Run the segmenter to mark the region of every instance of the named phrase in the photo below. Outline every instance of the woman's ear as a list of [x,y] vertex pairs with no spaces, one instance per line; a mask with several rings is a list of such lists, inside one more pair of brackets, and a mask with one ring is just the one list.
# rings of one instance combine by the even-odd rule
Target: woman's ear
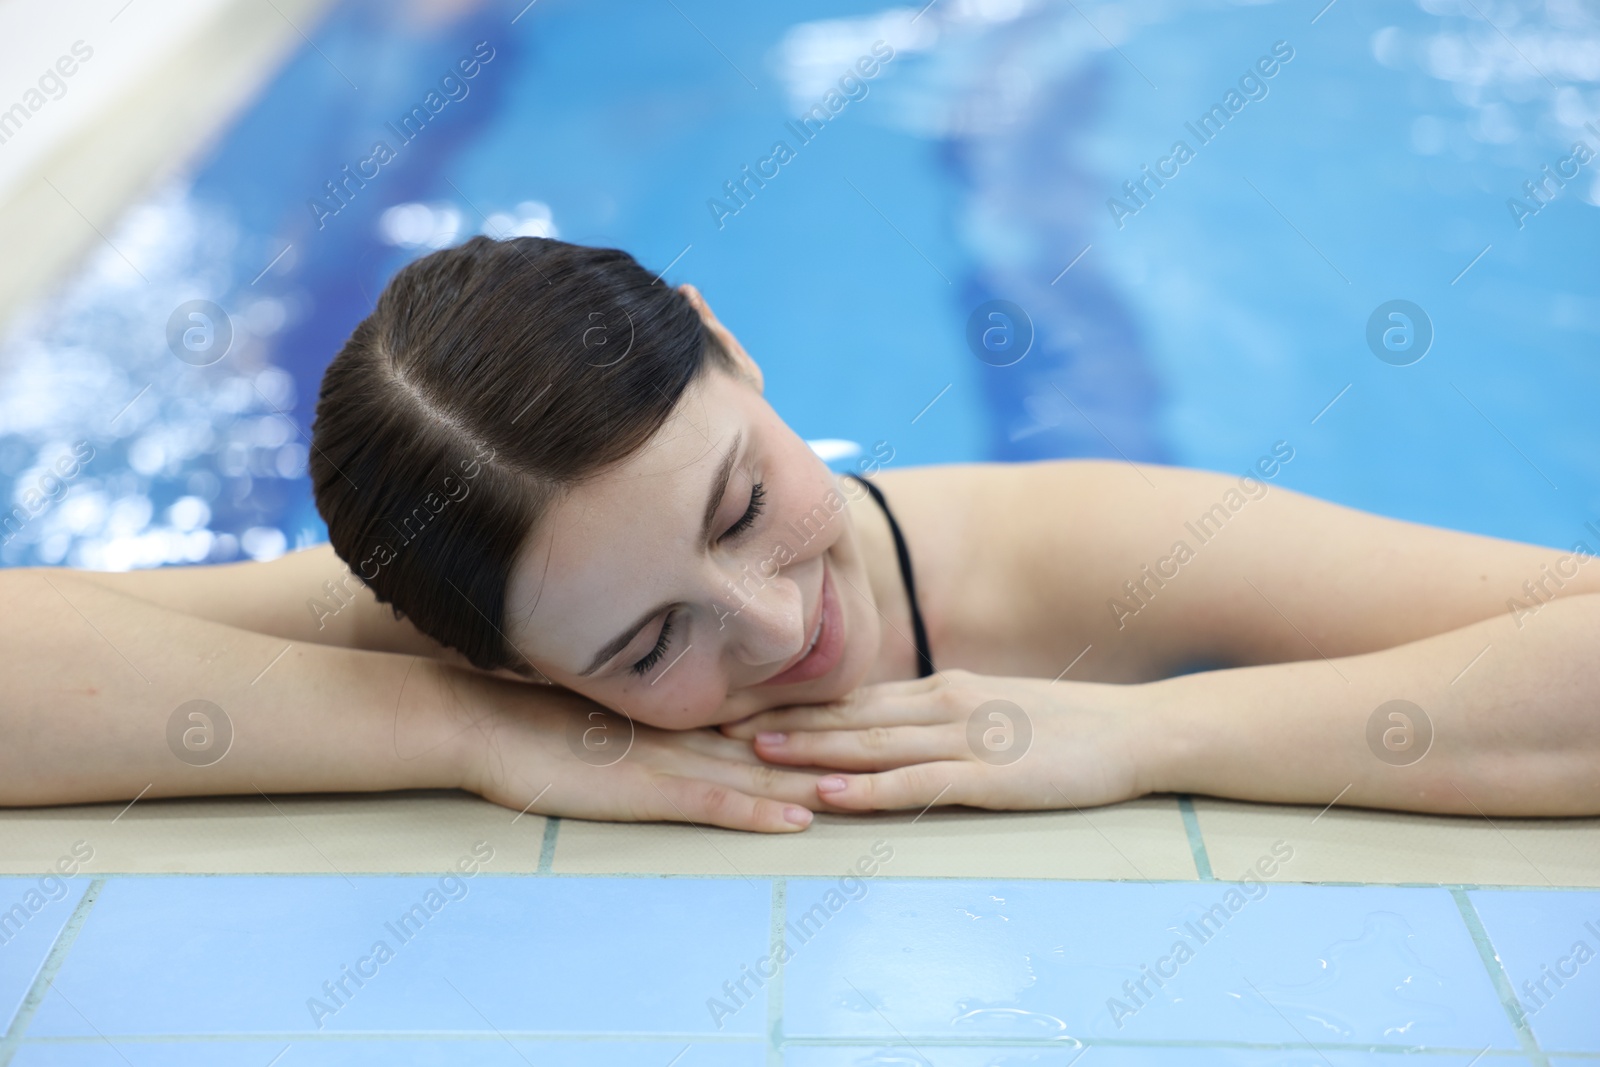
[[685,283],[677,287],[695,308],[708,328],[717,339],[733,361],[736,373],[751,382],[758,392],[764,391],[764,377],[759,367],[733,334],[717,319],[702,295],[694,286]]

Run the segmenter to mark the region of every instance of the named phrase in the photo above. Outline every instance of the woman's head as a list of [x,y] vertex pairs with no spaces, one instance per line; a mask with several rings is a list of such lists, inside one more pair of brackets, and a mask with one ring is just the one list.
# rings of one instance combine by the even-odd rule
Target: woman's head
[[692,289],[670,289],[623,252],[536,238],[476,239],[411,263],[399,272],[329,366],[321,387],[310,467],[316,499],[336,551],[380,599],[479,668],[551,679],[649,724],[681,728],[723,721],[779,704],[833,699],[856,687],[877,657],[878,629],[863,563],[842,497],[832,475],[762,398],[760,370]]

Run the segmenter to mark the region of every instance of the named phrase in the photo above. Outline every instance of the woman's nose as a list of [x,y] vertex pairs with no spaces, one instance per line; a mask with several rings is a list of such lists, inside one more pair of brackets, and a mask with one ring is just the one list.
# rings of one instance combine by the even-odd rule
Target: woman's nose
[[780,578],[764,585],[743,600],[730,622],[734,629],[734,652],[741,661],[754,666],[783,663],[790,659],[804,647],[804,602],[799,587],[792,579]]

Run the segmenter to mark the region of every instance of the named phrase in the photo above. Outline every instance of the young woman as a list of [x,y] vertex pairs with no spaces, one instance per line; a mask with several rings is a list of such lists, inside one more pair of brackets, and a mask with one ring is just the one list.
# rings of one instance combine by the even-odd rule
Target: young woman
[[[536,238],[476,239],[405,266],[326,371],[310,469],[331,545],[272,562],[117,575],[25,570],[4,575],[12,679],[0,801],[18,804],[209,792],[464,787],[514,809],[606,819],[680,819],[769,832],[803,829],[815,813],[960,804],[999,809],[1086,807],[1156,792],[1490,815],[1600,813],[1600,573],[1586,545],[1564,552],[1395,521],[1312,499],[1271,483],[1294,446],[1276,441],[1243,476],[1119,462],[1073,461],[896,469],[886,441],[855,477],[833,475],[763,398],[761,369],[691,286],[666,287],[625,253]],[[182,694],[225,709],[231,748],[203,768],[173,758],[167,732]],[[58,630],[19,622],[31,611],[77,629],[92,668],[68,671]]]

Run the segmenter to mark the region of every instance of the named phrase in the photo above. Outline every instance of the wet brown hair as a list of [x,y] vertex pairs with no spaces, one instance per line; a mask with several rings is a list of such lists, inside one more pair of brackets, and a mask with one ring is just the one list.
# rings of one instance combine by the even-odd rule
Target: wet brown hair
[[733,365],[686,297],[653,276],[626,252],[528,236],[500,241],[481,236],[415,260],[399,271],[329,365],[322,379],[309,466],[315,500],[336,552],[379,599],[422,631],[485,670],[505,667],[528,674],[531,667],[505,635],[505,595],[518,553],[558,493],[636,452],[665,422],[685,389],[709,365]]

